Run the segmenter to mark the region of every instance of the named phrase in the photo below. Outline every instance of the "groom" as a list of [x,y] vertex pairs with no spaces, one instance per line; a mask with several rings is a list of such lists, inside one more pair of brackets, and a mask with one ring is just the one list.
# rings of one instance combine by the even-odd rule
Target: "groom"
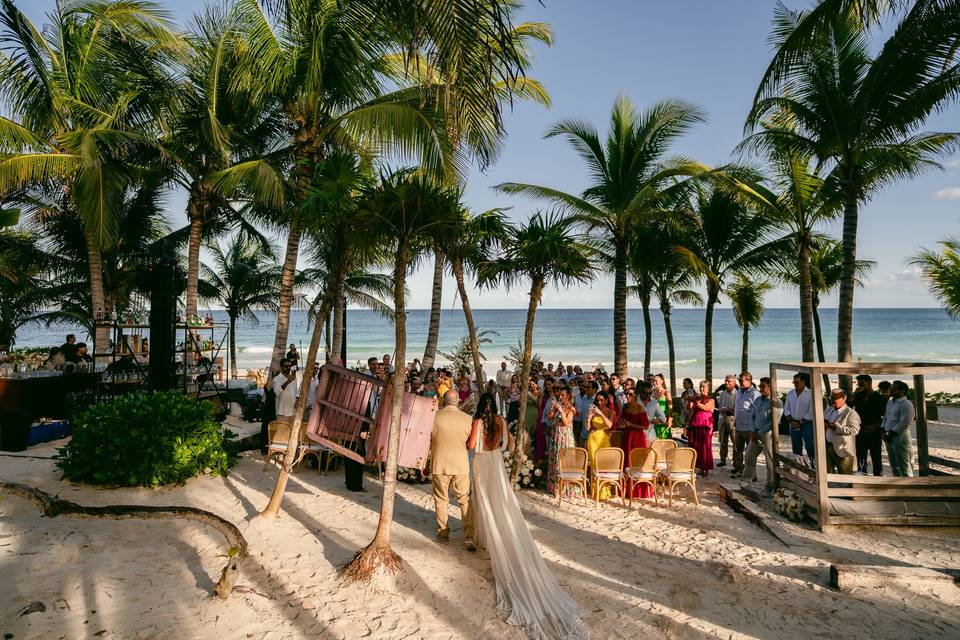
[[438,412],[432,429],[430,453],[431,461],[431,475],[438,530],[437,535],[438,539],[445,542],[449,540],[449,530],[447,525],[449,496],[448,492],[451,487],[461,507],[464,532],[464,544],[468,551],[477,550],[473,540],[473,522],[470,504],[470,474],[468,450],[476,444],[477,432],[472,426],[471,416],[458,408],[459,396],[458,391],[450,390],[444,396],[444,408]]

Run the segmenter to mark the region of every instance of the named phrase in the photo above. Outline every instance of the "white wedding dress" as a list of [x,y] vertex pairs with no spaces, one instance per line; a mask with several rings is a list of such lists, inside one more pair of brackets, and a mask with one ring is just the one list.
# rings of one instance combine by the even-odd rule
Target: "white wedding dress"
[[562,590],[546,565],[525,521],[503,464],[503,449],[506,438],[506,428],[499,444],[493,451],[482,450],[482,434],[478,441],[473,465],[474,473],[474,492],[473,496],[475,531],[478,545],[487,549],[490,555],[495,585],[497,609],[507,615],[507,623],[523,627],[529,638],[536,640],[578,640],[588,638],[588,633],[582,621],[582,613],[575,600]]

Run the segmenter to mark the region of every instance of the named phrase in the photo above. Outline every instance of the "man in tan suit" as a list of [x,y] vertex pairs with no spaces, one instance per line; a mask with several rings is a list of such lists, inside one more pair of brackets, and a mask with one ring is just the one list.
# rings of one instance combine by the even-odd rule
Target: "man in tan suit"
[[828,473],[854,474],[856,456],[856,436],[859,432],[861,424],[860,417],[854,409],[846,403],[847,395],[845,390],[838,388],[831,391],[831,408],[824,413],[825,432],[827,447]]
[[458,409],[459,396],[457,391],[451,390],[445,394],[443,408],[438,412],[432,429],[430,453],[431,459],[431,475],[438,530],[436,535],[440,541],[449,541],[448,516],[449,490],[451,486],[461,508],[464,531],[464,543],[467,549],[472,551],[476,549],[473,539],[473,524],[470,503],[470,474],[468,450],[476,445],[477,431],[473,428],[471,416]]

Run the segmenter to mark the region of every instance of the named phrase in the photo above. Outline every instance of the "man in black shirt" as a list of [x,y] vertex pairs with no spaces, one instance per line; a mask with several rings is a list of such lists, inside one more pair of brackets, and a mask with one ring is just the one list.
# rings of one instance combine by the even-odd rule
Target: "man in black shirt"
[[66,342],[59,348],[66,362],[74,362],[74,354],[77,347],[75,334],[66,334]]
[[873,390],[871,376],[862,374],[856,377],[857,389],[850,403],[859,415],[861,420],[860,430],[856,437],[857,468],[862,474],[867,474],[867,456],[869,452],[871,458],[874,476],[882,476],[882,431],[880,426],[886,403],[882,395]]

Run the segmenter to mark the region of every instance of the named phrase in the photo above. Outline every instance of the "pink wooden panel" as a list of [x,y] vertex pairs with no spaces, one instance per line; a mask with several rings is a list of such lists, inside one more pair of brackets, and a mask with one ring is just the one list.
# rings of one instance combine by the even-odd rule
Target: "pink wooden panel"
[[[400,430],[400,444],[398,454],[398,464],[403,467],[423,469],[426,465],[430,442],[430,436],[437,409],[437,401],[433,398],[427,398],[410,393],[404,393]],[[392,400],[387,387],[378,409],[376,423],[367,447],[367,463],[385,462],[388,448]]]

